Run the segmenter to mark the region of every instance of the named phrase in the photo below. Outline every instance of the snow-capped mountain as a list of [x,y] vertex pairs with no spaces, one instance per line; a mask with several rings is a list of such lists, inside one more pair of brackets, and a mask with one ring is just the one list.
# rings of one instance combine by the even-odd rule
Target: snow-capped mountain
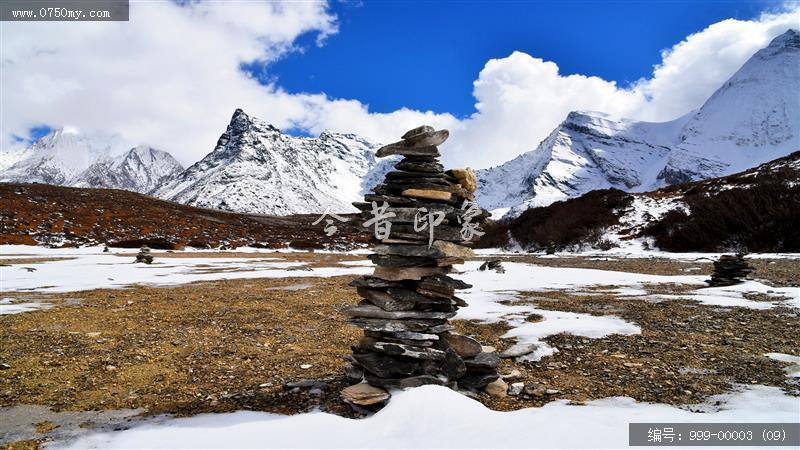
[[82,187],[115,188],[147,193],[182,171],[183,167],[168,153],[145,146],[138,146],[121,153],[122,145],[117,138],[97,135],[88,136],[69,128],[61,128],[52,131],[35,142],[24,150],[4,154],[5,167],[0,178],[3,182],[38,183]]
[[317,138],[294,137],[283,134],[276,128],[237,109],[213,151],[154,193],[159,197],[194,206],[264,214],[322,213],[327,209],[337,213],[355,211],[350,203],[360,199],[365,189],[370,189],[392,165],[391,161],[376,163],[374,151],[379,145],[351,134],[324,132]]
[[138,146],[114,158],[99,160],[91,165],[69,184],[70,186],[79,187],[112,188],[123,189],[143,193],[149,193],[175,177],[184,170],[183,166],[167,152],[155,149],[148,146]]
[[52,131],[35,142],[22,152],[18,152],[15,156],[16,161],[2,172],[2,181],[6,181],[63,185],[67,185],[93,163],[99,160],[110,158],[116,143],[113,138],[95,136],[89,137],[72,128],[64,127]]
[[496,167],[478,171],[479,185],[477,200],[485,208],[503,213],[511,209],[510,215],[517,215],[529,207],[544,206],[557,201],[578,196],[595,189],[616,188],[628,191],[644,191],[675,183],[723,176],[761,164],[800,149],[800,33],[790,29],[754,55],[697,110],[670,122],[650,123],[620,118],[593,112],[573,112],[534,150]]

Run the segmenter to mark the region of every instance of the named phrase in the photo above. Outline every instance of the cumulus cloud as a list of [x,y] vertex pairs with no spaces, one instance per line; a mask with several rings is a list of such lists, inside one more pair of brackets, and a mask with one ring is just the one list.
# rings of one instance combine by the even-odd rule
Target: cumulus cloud
[[277,126],[290,126],[290,117],[302,116],[304,104],[283,94],[274,86],[261,84],[239,69],[243,62],[272,61],[294,48],[296,38],[305,33],[315,33],[320,42],[337,31],[336,19],[321,2],[190,2],[184,5],[160,1],[131,3],[130,22],[4,22],[0,24],[2,47],[2,135],[4,147],[15,145],[13,135],[25,137],[30,127],[43,124],[52,126],[71,125],[85,132],[114,131],[130,144],[145,143],[170,151],[184,163],[194,162],[212,148],[235,108],[244,107],[274,119]]
[[2,41],[2,141],[5,148],[13,145],[12,135],[23,136],[32,125],[71,125],[83,130],[116,131],[130,143],[147,143],[174,153],[184,164],[196,161],[210,150],[237,106],[282,128],[301,128],[317,134],[325,129],[356,133],[387,143],[409,128],[425,123],[451,129],[452,137],[445,145],[445,161],[450,165],[470,165],[477,168],[498,164],[534,148],[571,110],[595,110],[629,118],[657,121],[670,120],[698,107],[757,50],[788,28],[800,28],[798,7],[746,21],[731,19],[716,23],[663,51],[661,63],[654,68],[653,75],[624,88],[596,76],[560,73],[557,64],[520,52],[488,61],[473,84],[477,111],[463,121],[447,113],[404,109],[388,113],[373,113],[357,99],[338,99],[319,94],[294,94],[252,78],[240,69],[243,63],[272,61],[295,49],[296,37],[313,32],[322,46],[326,37],[337,32],[337,22],[322,2],[192,2],[182,5],[166,2],[133,2],[130,23],[2,23],[0,30]]

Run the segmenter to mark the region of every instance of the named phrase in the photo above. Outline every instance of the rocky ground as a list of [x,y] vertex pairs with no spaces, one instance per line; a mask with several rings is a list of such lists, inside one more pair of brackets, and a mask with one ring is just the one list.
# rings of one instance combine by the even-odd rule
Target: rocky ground
[[[18,296],[56,304],[52,309],[0,316],[0,424],[8,423],[11,406],[46,405],[58,411],[133,410],[130,415],[176,414],[180,415],[248,409],[292,414],[316,408],[351,417],[360,415],[340,400],[338,393],[347,384],[343,375],[345,360],[361,331],[346,325],[340,310],[359,301],[349,283],[354,276],[324,278],[257,279],[204,282],[172,287],[140,287],[61,294],[23,293]],[[769,352],[800,354],[798,310],[783,308],[759,310],[705,306],[689,301],[650,302],[617,296],[608,286],[578,292],[560,290],[527,293],[514,301],[532,304],[542,309],[615,315],[641,326],[642,334],[591,339],[562,334],[545,339],[560,351],[535,363],[502,359],[500,374],[512,374],[507,383],[525,383],[522,394],[501,398],[482,394],[475,397],[493,409],[506,410],[542,405],[559,397],[576,402],[621,395],[643,401],[687,405],[726,391],[735,383],[777,386],[797,396],[798,389],[784,373],[785,364],[763,357]],[[569,258],[525,258],[540,264],[662,274],[709,274],[712,266],[706,261]],[[502,323],[454,322],[458,330],[502,351],[514,343],[499,337],[507,330]],[[756,270],[751,276],[780,286],[798,272],[797,260],[753,260]],[[292,253],[279,256],[313,265],[330,265],[360,257],[343,255]],[[37,434],[12,446],[35,447],[63,426],[54,418],[36,422]],[[687,290],[686,285],[645,285],[648,292],[681,294]],[[23,262],[5,259],[7,265]],[[93,426],[88,418],[82,426]]]

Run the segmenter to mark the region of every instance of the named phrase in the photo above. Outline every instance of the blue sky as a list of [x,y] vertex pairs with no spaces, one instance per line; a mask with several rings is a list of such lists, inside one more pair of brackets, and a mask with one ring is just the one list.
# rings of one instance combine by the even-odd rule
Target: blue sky
[[423,2],[367,1],[361,4],[337,3],[331,6],[339,21],[339,32],[329,37],[322,47],[314,46],[314,35],[300,37],[299,44],[306,50],[289,54],[270,65],[253,64],[246,67],[262,81],[273,81],[290,92],[323,92],[334,98],[355,98],[369,105],[371,112],[389,112],[403,107],[449,113],[463,117],[475,112],[471,85],[488,59],[505,57],[515,50],[558,63],[562,74],[578,73],[615,81],[622,87],[651,74],[653,66],[661,61],[661,51],[711,24],[727,18],[750,19],[777,3],[760,1],[637,1],[600,2],[596,1],[534,2],[530,1]]

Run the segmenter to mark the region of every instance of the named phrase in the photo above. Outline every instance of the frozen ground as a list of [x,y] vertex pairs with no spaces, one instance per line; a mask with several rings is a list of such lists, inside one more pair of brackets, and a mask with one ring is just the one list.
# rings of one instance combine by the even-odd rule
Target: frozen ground
[[311,268],[300,262],[286,262],[279,258],[238,258],[214,257],[158,258],[160,252],[154,250],[155,260],[153,264],[133,264],[135,250],[103,254],[100,248],[48,249],[19,246],[3,246],[0,250],[1,258],[14,259],[40,257],[56,258],[64,257],[69,259],[30,263],[0,267],[0,291],[70,292],[103,288],[118,288],[136,284],[165,285],[224,279],[262,278],[320,277],[366,274],[372,269],[358,265]]
[[593,401],[581,406],[570,405],[563,401],[552,402],[540,408],[528,408],[510,412],[492,411],[476,401],[443,387],[425,386],[396,393],[386,408],[366,419],[354,420],[319,412],[287,416],[255,412],[203,415],[185,419],[164,419],[139,425],[125,431],[90,434],[61,448],[92,448],[111,449],[134,448],[625,448],[628,442],[628,422],[792,422],[798,419],[798,398],[786,396],[777,388],[754,386],[732,393],[711,398],[706,404],[683,408],[657,404],[638,403],[629,398],[619,397]]

